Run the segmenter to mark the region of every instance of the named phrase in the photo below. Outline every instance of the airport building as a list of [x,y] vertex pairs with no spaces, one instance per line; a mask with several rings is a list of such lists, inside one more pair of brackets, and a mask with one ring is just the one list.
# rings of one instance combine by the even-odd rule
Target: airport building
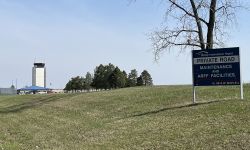
[[34,63],[34,65],[32,69],[32,86],[35,86],[42,87],[46,88],[46,70],[45,63]]
[[0,88],[0,95],[13,95],[17,94],[17,89],[15,88]]

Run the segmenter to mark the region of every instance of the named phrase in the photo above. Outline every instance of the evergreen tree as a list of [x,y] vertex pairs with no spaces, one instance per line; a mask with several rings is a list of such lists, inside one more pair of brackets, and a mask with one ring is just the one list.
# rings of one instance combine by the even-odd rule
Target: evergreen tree
[[70,91],[74,90],[74,91],[78,90],[82,90],[83,88],[83,84],[84,78],[82,78],[78,76],[76,77],[71,78],[71,80],[66,84],[65,89],[65,90]]
[[109,63],[111,64],[103,66],[102,64],[97,67],[96,67],[93,80],[93,84],[91,85],[97,89],[110,89],[110,85],[108,81],[110,75],[111,75],[115,68],[113,64]]
[[137,84],[135,85],[139,86],[143,86],[143,81],[142,76],[139,76],[137,79]]
[[123,87],[128,87],[128,76],[125,70],[121,73],[123,73],[125,80],[125,86]]
[[115,69],[115,66],[113,64],[109,63],[110,64],[105,66],[104,79],[104,89],[107,90],[105,89],[110,89],[111,87],[109,82],[108,81],[109,78],[112,73]]
[[138,76],[137,71],[138,70],[135,69],[131,70],[131,71],[128,76],[128,84],[127,82],[128,87],[133,87],[137,85],[137,80]]
[[92,76],[88,71],[87,74],[85,76],[84,85],[84,89],[88,91],[92,88],[91,85],[93,80]]
[[78,76],[74,78],[72,78],[72,90],[76,90],[74,91],[78,90],[82,90],[83,86],[82,82],[82,78]]
[[64,90],[71,91],[72,89],[72,81],[71,80],[69,81],[68,82],[65,87]]
[[79,89],[77,90],[81,90],[81,91],[85,89],[85,78],[84,77],[80,77],[77,82],[79,82]]
[[96,88],[97,89],[101,89],[102,87],[103,77],[104,79],[103,75],[104,77],[103,73],[104,71],[104,67],[101,63],[99,66],[97,66],[94,72],[94,78],[93,79],[92,86]]
[[126,78],[123,71],[122,73],[118,67],[116,67],[114,71],[113,71],[109,77],[109,80],[108,80],[111,87],[112,88],[121,88],[125,87],[126,82]]
[[153,85],[153,81],[151,76],[148,72],[147,70],[144,70],[141,74],[142,79],[143,83],[143,85],[148,86],[149,86]]

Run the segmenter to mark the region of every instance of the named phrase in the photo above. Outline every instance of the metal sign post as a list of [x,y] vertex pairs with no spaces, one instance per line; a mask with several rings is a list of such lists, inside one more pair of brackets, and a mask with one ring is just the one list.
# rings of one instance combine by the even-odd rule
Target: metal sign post
[[238,47],[234,48],[229,48],[215,49],[197,50],[193,50],[192,53],[192,62],[193,84],[193,103],[197,102],[196,101],[196,95],[195,87],[198,86],[217,86],[236,85],[240,85],[241,90],[240,91],[241,95],[241,99],[243,99],[243,85],[241,75],[240,55],[240,51]]
[[195,86],[193,86],[193,104],[197,103],[196,102],[196,95]]
[[194,67],[193,54],[194,51],[192,51],[192,57],[191,55],[192,59],[191,58],[192,62],[192,81],[193,85],[192,83],[193,89],[193,104],[197,103],[196,102],[196,90],[195,92],[196,88],[195,90],[194,79]]
[[[241,67],[240,67],[240,83],[241,81],[240,90],[241,100],[245,99],[244,98],[244,93],[243,88],[244,84],[242,78],[242,71]],[[239,61],[241,57],[241,52],[239,49]],[[241,66],[241,62],[240,60],[240,66]]]
[[241,100],[245,99],[244,98],[244,92],[243,87],[243,83],[241,83],[241,89],[240,87],[241,91],[240,92],[241,96]]

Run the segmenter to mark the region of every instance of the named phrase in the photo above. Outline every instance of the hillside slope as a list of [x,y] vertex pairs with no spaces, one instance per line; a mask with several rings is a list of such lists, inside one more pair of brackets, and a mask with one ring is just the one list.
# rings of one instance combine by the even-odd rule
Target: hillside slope
[[40,95],[10,96],[0,96],[0,149],[56,149],[60,150],[77,149],[250,149],[250,92],[250,85],[245,85],[245,100],[239,100],[239,87],[225,87],[201,88],[197,89],[198,105],[192,105],[192,90],[191,86],[162,86],[139,88],[132,88],[92,93],[74,94]]

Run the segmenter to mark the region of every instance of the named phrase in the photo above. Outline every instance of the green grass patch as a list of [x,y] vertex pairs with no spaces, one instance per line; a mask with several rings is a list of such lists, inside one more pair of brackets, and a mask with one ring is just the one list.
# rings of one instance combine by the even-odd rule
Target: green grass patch
[[250,149],[250,92],[250,85],[245,85],[245,100],[240,100],[240,90],[238,86],[218,87],[203,87],[197,88],[197,100],[198,104],[192,105],[192,86],[160,86],[131,88],[91,93],[73,94],[37,95],[11,96],[0,96],[0,149],[18,150],[35,149],[56,149],[60,150],[77,149]]

